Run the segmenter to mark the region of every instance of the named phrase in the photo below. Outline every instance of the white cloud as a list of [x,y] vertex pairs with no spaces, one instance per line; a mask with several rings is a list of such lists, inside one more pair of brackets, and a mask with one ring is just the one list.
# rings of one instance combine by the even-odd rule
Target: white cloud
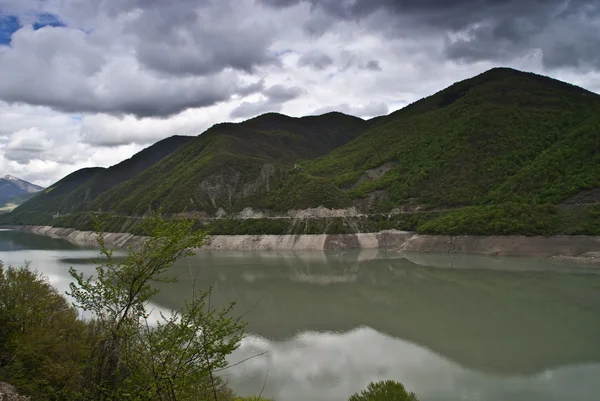
[[[342,18],[334,12],[336,3],[331,1],[329,11],[322,7],[311,7],[307,2],[262,0],[216,1],[176,0],[169,2],[133,0],[80,0],[76,1],[0,0],[0,12],[19,16],[24,26],[13,34],[11,46],[0,46],[0,172],[8,173],[46,185],[79,168],[96,165],[107,166],[125,159],[143,147],[171,135],[198,135],[215,123],[252,117],[270,110],[295,116],[335,110],[368,118],[394,110],[454,83],[496,66],[498,62],[486,60],[448,59],[448,34],[422,26],[411,34],[398,35],[399,23],[387,24],[396,14],[377,11],[364,18]],[[546,52],[516,52],[502,64],[522,69],[545,73],[549,55],[557,56],[565,38],[553,44],[543,43]],[[550,71],[550,75],[600,92],[600,71],[587,65],[587,69],[559,68]],[[40,13],[56,14],[67,27],[46,27],[35,31],[30,25]],[[268,3],[297,3],[289,8],[276,8],[260,5]],[[568,19],[551,29],[567,32]],[[576,32],[589,43],[594,43],[582,27]]]
[[39,159],[40,155],[51,149],[54,145],[53,141],[48,138],[46,133],[37,127],[19,130],[10,135],[8,142],[4,148],[4,157],[9,160],[15,161],[21,164],[28,164],[31,159]]

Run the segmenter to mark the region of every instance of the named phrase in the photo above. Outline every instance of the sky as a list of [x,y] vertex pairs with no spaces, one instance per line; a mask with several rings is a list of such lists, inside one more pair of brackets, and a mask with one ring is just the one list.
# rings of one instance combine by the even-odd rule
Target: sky
[[155,142],[172,135],[198,135],[217,122],[241,121],[266,112],[279,112],[293,116],[318,114],[334,110],[366,118],[389,113],[456,82],[501,65],[548,75],[600,93],[600,0],[587,0],[0,0],[0,174],[10,174],[46,186],[82,167],[114,165]]

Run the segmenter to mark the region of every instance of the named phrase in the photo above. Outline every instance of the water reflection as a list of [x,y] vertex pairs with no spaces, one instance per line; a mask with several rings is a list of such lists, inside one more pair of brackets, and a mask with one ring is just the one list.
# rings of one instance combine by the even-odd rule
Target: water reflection
[[[225,372],[236,390],[242,394],[259,393],[268,370],[266,394],[285,401],[304,400],[342,400],[373,380],[389,378],[401,380],[424,401],[451,400],[571,400],[592,401],[600,391],[600,281],[600,269],[528,258],[491,258],[469,255],[402,254],[371,250],[338,252],[203,252],[176,265],[171,272],[180,282],[164,286],[154,300],[160,310],[176,308],[190,295],[193,280],[200,286],[214,285],[212,304],[226,305],[235,300],[237,313],[244,314],[249,334],[238,351],[231,356],[232,363],[267,350],[266,355],[252,359]],[[49,277],[51,283],[63,291],[69,287],[68,266],[90,273],[94,271],[91,262],[98,254],[97,249],[80,249],[63,241],[24,233],[0,232],[0,258],[7,263],[19,264],[26,260]]]
[[[303,331],[346,332],[360,326],[372,327],[379,332],[424,346],[466,367],[492,373],[515,374],[533,374],[560,366],[600,361],[600,276],[597,269],[549,263],[543,260],[516,258],[493,259],[473,256],[449,257],[469,264],[469,268],[440,268],[427,266],[428,256],[434,265],[439,265],[445,260],[443,255],[381,255],[374,259],[359,258],[362,253],[331,254],[327,253],[225,253],[205,252],[178,265],[172,273],[179,278],[179,284],[166,286],[156,298],[156,302],[169,308],[177,307],[191,292],[190,282],[195,278],[199,283],[214,285],[213,303],[224,305],[236,300],[239,313],[247,313],[248,331],[269,339],[283,341]],[[413,262],[417,256],[420,264]]]
[[380,333],[370,328],[363,327],[343,333],[326,333],[306,332],[284,341],[272,341],[256,336],[248,337],[237,352],[232,356],[232,361],[241,360],[266,351],[264,356],[251,359],[227,371],[230,382],[239,392],[250,394],[259,392],[266,376],[267,382],[264,393],[279,400],[294,401],[312,400],[317,401],[342,400],[363,388],[372,380],[394,379],[402,381],[409,389],[416,392],[421,400],[430,401],[462,400],[511,401],[551,400],[572,401],[595,400],[600,391],[600,364],[558,368],[541,372],[532,376],[485,374],[458,366],[451,361],[415,344]]

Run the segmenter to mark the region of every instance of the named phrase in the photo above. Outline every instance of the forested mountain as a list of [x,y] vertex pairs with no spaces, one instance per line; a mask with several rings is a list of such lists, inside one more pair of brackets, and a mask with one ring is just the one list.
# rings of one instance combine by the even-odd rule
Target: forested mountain
[[[282,190],[282,183],[294,178],[289,178],[289,172],[297,162],[323,155],[357,137],[369,125],[364,120],[339,113],[329,113],[324,115],[299,118],[294,118],[279,114],[269,113],[241,123],[227,123],[215,125],[186,146],[129,181],[102,195],[91,206],[92,210],[111,210],[128,214],[144,214],[150,209],[162,208],[166,212],[202,211],[212,215],[220,209],[227,212],[238,211],[248,206],[269,209],[281,207],[283,201],[290,208],[296,206],[293,200],[283,199],[293,195]],[[321,186],[328,185],[328,181],[302,174],[299,184],[301,188],[297,201],[306,206],[321,202],[320,194],[329,195],[328,191],[317,191]],[[344,196],[337,188],[330,186],[338,195]]]
[[121,183],[130,179],[170,154],[189,141],[193,137],[179,136],[173,136],[162,140],[132,156],[131,158],[109,168],[86,168],[76,171],[55,183],[20,207],[15,212],[30,212],[34,211],[50,214],[62,214],[85,210],[89,204],[101,194]]
[[559,203],[583,191],[600,187],[600,96],[577,87],[545,77],[504,68],[498,68],[456,84],[428,98],[421,100],[382,119],[359,138],[319,159],[304,165],[306,171],[313,175],[328,178],[352,199],[374,198],[370,209],[385,211],[403,205],[431,207],[452,207],[507,202]]
[[[159,207],[166,213],[195,212],[205,216],[234,216],[245,208],[281,215],[289,210],[321,206],[332,208],[356,207],[370,221],[352,225],[354,230],[374,230],[384,228],[416,229],[428,233],[526,233],[600,233],[600,96],[575,86],[546,77],[505,68],[495,68],[473,78],[462,81],[393,113],[368,121],[337,113],[301,118],[294,118],[271,113],[237,124],[218,124],[161,160],[110,188],[100,186],[93,192],[88,184],[79,187],[69,199],[69,211],[115,212],[121,215],[139,216]],[[13,222],[23,222],[24,212],[54,210],[39,195],[13,212]],[[294,227],[256,222],[261,228],[249,232],[291,232]],[[305,228],[305,232],[324,230],[344,231],[349,228],[327,223]]]

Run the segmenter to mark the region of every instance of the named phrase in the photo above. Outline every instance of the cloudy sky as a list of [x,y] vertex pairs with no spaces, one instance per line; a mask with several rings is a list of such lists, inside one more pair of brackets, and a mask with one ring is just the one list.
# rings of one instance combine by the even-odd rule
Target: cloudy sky
[[175,134],[196,136],[216,122],[242,120],[271,110],[297,116],[336,110],[366,118],[390,112],[422,97],[495,66],[508,66],[549,75],[600,93],[600,1],[591,0],[0,0],[0,174],[12,174],[45,186],[83,166],[111,166],[156,141]]

